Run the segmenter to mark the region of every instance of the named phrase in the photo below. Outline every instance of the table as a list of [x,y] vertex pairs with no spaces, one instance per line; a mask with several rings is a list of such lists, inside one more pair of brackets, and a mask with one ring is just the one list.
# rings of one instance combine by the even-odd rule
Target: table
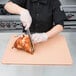
[[[72,66],[53,66],[43,65],[45,66],[37,65],[3,65],[0,63],[0,75],[3,76],[11,76],[9,75],[14,76],[23,76],[21,75],[26,76],[24,75],[31,76],[50,76],[48,75],[53,76],[75,76],[76,74],[76,50],[75,52],[76,48],[76,32],[62,32],[62,34],[66,37],[69,47],[73,60],[73,62],[74,62]],[[8,43],[9,37],[12,36],[10,35],[15,33],[13,33],[0,33],[0,60],[1,62],[1,59],[4,53],[6,47],[7,41]]]

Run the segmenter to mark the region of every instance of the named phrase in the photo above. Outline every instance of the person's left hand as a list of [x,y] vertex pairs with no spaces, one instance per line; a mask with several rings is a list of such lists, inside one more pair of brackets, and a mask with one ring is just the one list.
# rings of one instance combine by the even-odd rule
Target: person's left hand
[[48,37],[46,33],[35,33],[33,34],[32,35],[32,39],[35,44],[38,43],[42,42],[47,41]]

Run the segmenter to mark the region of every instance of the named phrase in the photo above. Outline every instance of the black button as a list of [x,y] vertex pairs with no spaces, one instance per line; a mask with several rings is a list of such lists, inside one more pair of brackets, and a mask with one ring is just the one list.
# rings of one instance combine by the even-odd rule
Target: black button
[[38,26],[38,24],[35,25]]
[[38,7],[40,5],[38,2]]
[[35,14],[38,16],[39,16],[39,13]]

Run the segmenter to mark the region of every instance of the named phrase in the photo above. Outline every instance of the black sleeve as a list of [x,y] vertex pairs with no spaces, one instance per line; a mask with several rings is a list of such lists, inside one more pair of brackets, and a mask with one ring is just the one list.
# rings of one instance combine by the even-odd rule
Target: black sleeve
[[9,0],[10,3],[10,1],[22,7],[25,7],[26,2],[25,1],[27,0]]
[[64,28],[64,20],[66,17],[64,12],[65,11],[61,10],[60,6],[61,8],[61,4],[59,0],[53,0],[53,20],[55,24],[55,25],[59,24],[63,26]]

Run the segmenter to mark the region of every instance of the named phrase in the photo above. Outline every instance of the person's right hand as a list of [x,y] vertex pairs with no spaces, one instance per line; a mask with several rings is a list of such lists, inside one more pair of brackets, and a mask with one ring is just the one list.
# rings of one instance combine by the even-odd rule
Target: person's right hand
[[26,9],[20,12],[20,19],[22,23],[26,30],[29,28],[30,28],[32,21],[31,15],[30,14],[28,10]]

